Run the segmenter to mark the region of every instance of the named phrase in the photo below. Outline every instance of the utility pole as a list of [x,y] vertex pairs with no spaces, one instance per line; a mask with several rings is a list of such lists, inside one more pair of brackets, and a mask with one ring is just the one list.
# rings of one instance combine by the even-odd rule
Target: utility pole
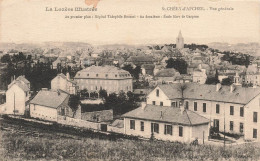
[[14,112],[13,110],[14,113],[14,117],[15,115],[15,92],[14,95]]
[[224,106],[224,149],[225,151],[225,146],[226,142],[225,137],[225,103]]

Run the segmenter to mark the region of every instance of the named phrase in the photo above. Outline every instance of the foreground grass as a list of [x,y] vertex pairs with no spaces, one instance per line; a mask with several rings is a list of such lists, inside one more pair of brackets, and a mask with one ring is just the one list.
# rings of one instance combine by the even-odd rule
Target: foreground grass
[[[158,141],[147,141],[123,139],[118,139],[114,141],[104,139],[81,137],[51,133],[52,134],[45,133],[40,137],[19,133],[19,131],[9,131],[1,130],[0,150],[1,160],[114,160],[188,160],[258,160],[260,157],[260,146],[249,144],[237,147],[227,147],[225,151],[224,151],[223,147],[219,147],[206,145],[192,146],[188,144],[179,143],[177,142],[173,143]],[[27,127],[22,127],[20,125],[16,129],[29,128]]]

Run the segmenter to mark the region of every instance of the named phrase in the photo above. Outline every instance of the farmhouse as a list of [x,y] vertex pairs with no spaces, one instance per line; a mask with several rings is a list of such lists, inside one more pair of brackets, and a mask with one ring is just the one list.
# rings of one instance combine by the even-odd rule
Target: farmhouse
[[64,92],[61,90],[55,90],[42,89],[42,90],[38,92],[38,93],[30,102],[30,116],[34,118],[37,118],[49,121],[57,121],[58,117],[58,115],[65,116],[69,115],[69,113],[71,113],[70,107],[68,105],[69,98],[69,94]]
[[213,85],[197,84],[193,83],[181,84],[176,84],[158,85],[147,97],[147,104],[161,106],[170,108],[179,108],[183,102],[185,109],[192,111],[207,118],[211,120],[211,126],[215,127],[219,131],[224,132],[224,124],[225,126],[225,132],[237,134],[244,136],[244,139],[249,140],[260,140],[260,134],[259,130],[260,125],[259,121],[258,116],[260,112],[260,88],[246,88],[239,86],[235,86],[234,84],[230,86],[221,86],[221,84]]

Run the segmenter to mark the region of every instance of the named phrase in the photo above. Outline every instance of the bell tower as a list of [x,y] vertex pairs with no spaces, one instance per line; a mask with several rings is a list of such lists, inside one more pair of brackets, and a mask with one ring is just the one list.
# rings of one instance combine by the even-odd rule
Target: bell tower
[[180,30],[179,33],[179,34],[177,38],[176,39],[176,48],[179,49],[183,49],[184,47],[184,37],[183,39],[182,34]]

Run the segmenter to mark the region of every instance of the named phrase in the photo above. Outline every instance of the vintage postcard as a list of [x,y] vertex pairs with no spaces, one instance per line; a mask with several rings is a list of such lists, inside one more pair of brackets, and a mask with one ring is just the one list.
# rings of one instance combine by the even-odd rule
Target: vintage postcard
[[118,0],[0,0],[0,160],[152,160],[260,160],[260,1],[255,0]]

